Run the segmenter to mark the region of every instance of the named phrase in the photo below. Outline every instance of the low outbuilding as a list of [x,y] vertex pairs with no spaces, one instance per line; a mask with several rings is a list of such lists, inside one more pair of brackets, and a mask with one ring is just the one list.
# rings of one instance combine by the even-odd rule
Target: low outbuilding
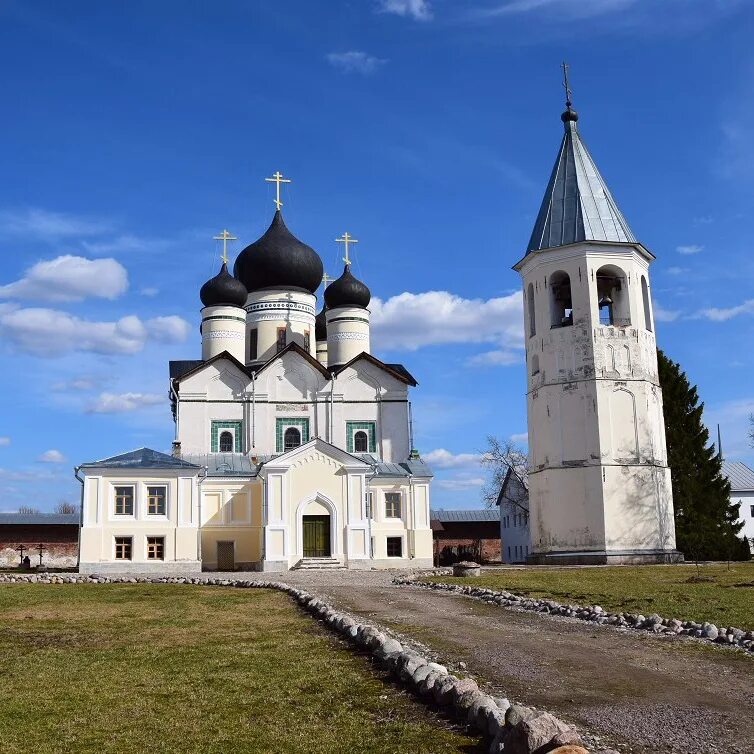
[[0,514],[0,568],[20,567],[27,556],[32,567],[65,568],[77,566],[78,560],[80,514],[76,512],[71,514],[52,514],[46,513],[32,514],[6,513]]
[[432,512],[431,519],[435,565],[449,565],[459,561],[468,560],[480,563],[499,563],[501,559],[501,547],[498,510],[493,509],[481,509],[477,510],[438,510]]

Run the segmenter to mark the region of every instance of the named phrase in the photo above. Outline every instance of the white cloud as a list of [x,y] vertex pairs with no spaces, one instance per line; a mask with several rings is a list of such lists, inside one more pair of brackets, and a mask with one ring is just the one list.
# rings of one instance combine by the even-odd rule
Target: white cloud
[[50,242],[70,238],[98,235],[110,230],[109,224],[68,214],[49,211],[37,208],[28,208],[17,210],[5,210],[0,212],[0,234],[28,238],[33,238]]
[[510,439],[512,443],[520,445],[528,445],[528,432],[521,433],[517,433],[510,436]]
[[495,350],[475,355],[468,359],[467,364],[470,366],[477,366],[481,367],[492,366],[509,366],[515,364],[522,363],[523,359],[522,353],[508,350]]
[[393,14],[405,17],[410,17],[419,21],[426,21],[431,20],[433,16],[429,0],[380,0],[378,7],[378,12]]
[[692,244],[690,245],[681,245],[676,247],[677,252],[682,255],[694,255],[699,253],[704,250],[704,245]]
[[11,443],[11,438],[6,436],[2,436],[4,437],[0,437],[0,447],[9,446]]
[[695,316],[695,318],[702,318],[717,322],[721,322],[726,321],[742,314],[750,314],[754,313],[754,299],[748,299],[741,304],[733,307],[725,308],[719,308],[711,307],[700,310]]
[[103,354],[130,354],[140,352],[149,340],[161,342],[179,342],[185,340],[191,329],[189,323],[176,316],[160,317],[143,321],[135,315],[126,316],[115,322],[101,322],[85,320],[63,311],[44,308],[21,308],[0,314],[0,334],[22,351],[43,356],[54,356],[75,351],[93,352]]
[[473,453],[466,453],[454,454],[443,448],[439,448],[422,455],[422,459],[434,468],[443,469],[475,467],[480,464],[482,455]]
[[663,308],[655,299],[653,306],[654,319],[658,322],[672,322],[678,319],[681,313],[679,310],[671,310]]
[[508,0],[508,2],[498,3],[491,7],[478,8],[471,12],[473,16],[479,18],[491,18],[509,15],[522,14],[545,10],[550,11],[558,11],[563,15],[575,18],[587,18],[606,14],[623,10],[637,4],[638,0]]
[[333,66],[347,73],[353,72],[367,75],[375,72],[388,61],[387,60],[378,58],[362,51],[349,51],[340,53],[329,53],[326,57],[327,61]]
[[80,256],[64,255],[51,260],[38,262],[26,271],[24,277],[17,281],[0,287],[0,298],[29,299],[57,302],[79,301],[88,297],[95,297],[113,299],[124,293],[128,287],[128,275],[124,267],[114,259],[90,260]]
[[481,477],[455,477],[453,478],[436,480],[435,483],[438,487],[449,490],[460,491],[474,489],[479,489],[485,485],[486,480]]
[[38,459],[40,462],[57,464],[65,462],[65,457],[59,450],[51,449],[44,452]]
[[[489,299],[466,299],[445,291],[430,291],[417,294],[405,292],[384,301],[374,298],[370,307],[372,314],[372,336],[379,348],[387,350],[404,350],[413,351],[426,346],[455,343],[494,343],[505,352],[509,349],[520,349],[523,345],[523,314],[520,291],[507,296]],[[506,356],[487,357],[489,363],[509,363]]]
[[92,413],[121,413],[134,411],[146,407],[155,405],[166,402],[166,397],[162,394],[128,393],[116,394],[104,392],[94,402],[87,407],[87,412]]
[[143,296],[149,297],[153,297],[159,294],[159,289],[154,287],[147,287],[140,289],[139,294]]
[[688,272],[688,268],[685,268],[677,266],[672,266],[667,269],[666,272],[671,275],[678,276],[684,274]]
[[66,381],[54,383],[51,387],[52,390],[58,392],[67,392],[71,391],[82,392],[94,390],[103,384],[107,380],[97,377],[80,377]]

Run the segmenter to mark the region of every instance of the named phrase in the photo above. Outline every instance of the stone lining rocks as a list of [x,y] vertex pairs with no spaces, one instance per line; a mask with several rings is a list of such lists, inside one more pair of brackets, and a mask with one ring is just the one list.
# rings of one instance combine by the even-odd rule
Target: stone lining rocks
[[162,583],[274,589],[287,593],[305,610],[323,622],[332,630],[357,647],[366,651],[401,683],[427,702],[434,702],[458,720],[477,730],[488,742],[490,754],[546,754],[554,751],[560,754],[586,754],[582,740],[576,730],[549,713],[514,704],[505,698],[495,698],[483,692],[472,678],[459,678],[449,672],[445,666],[431,661],[415,650],[408,648],[370,624],[360,623],[313,595],[282,582],[232,579],[182,577],[165,577],[161,578],[72,574],[0,574],[0,583],[72,584],[77,583]]
[[395,577],[393,584],[418,586],[425,589],[447,591],[479,599],[489,604],[541,613],[560,617],[573,618],[592,623],[630,630],[645,631],[655,634],[690,637],[714,644],[739,648],[754,655],[754,631],[746,631],[733,627],[720,627],[708,622],[701,623],[673,618],[665,618],[657,614],[646,616],[640,614],[607,612],[599,605],[590,606],[566,605],[547,599],[536,599],[518,595],[505,591],[498,591],[480,587],[434,582],[424,582],[417,580],[429,576],[448,576],[447,571],[437,571],[410,577]]

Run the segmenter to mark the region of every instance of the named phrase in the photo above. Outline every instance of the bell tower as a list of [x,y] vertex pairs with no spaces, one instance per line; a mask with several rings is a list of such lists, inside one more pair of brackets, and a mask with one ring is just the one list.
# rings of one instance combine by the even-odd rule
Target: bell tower
[[667,463],[662,397],[659,387],[649,268],[656,257],[635,238],[579,134],[564,63],[567,95],[566,110],[561,116],[565,132],[526,254],[514,267],[523,277],[528,390],[529,484],[531,546],[530,562],[553,564],[670,562],[683,557],[675,549],[675,532],[670,473]]

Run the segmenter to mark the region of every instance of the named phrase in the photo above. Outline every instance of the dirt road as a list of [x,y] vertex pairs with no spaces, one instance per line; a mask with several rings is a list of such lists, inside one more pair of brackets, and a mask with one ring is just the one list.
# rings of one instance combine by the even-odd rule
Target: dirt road
[[604,746],[615,745],[624,752],[725,753],[754,754],[754,659],[732,651],[701,646],[694,642],[653,636],[491,606],[465,597],[412,587],[394,587],[387,574],[342,572],[288,573],[283,579],[327,596],[334,605],[382,624],[429,647],[442,658],[456,665],[464,661],[469,672],[498,694],[554,712],[566,720],[599,735]]

